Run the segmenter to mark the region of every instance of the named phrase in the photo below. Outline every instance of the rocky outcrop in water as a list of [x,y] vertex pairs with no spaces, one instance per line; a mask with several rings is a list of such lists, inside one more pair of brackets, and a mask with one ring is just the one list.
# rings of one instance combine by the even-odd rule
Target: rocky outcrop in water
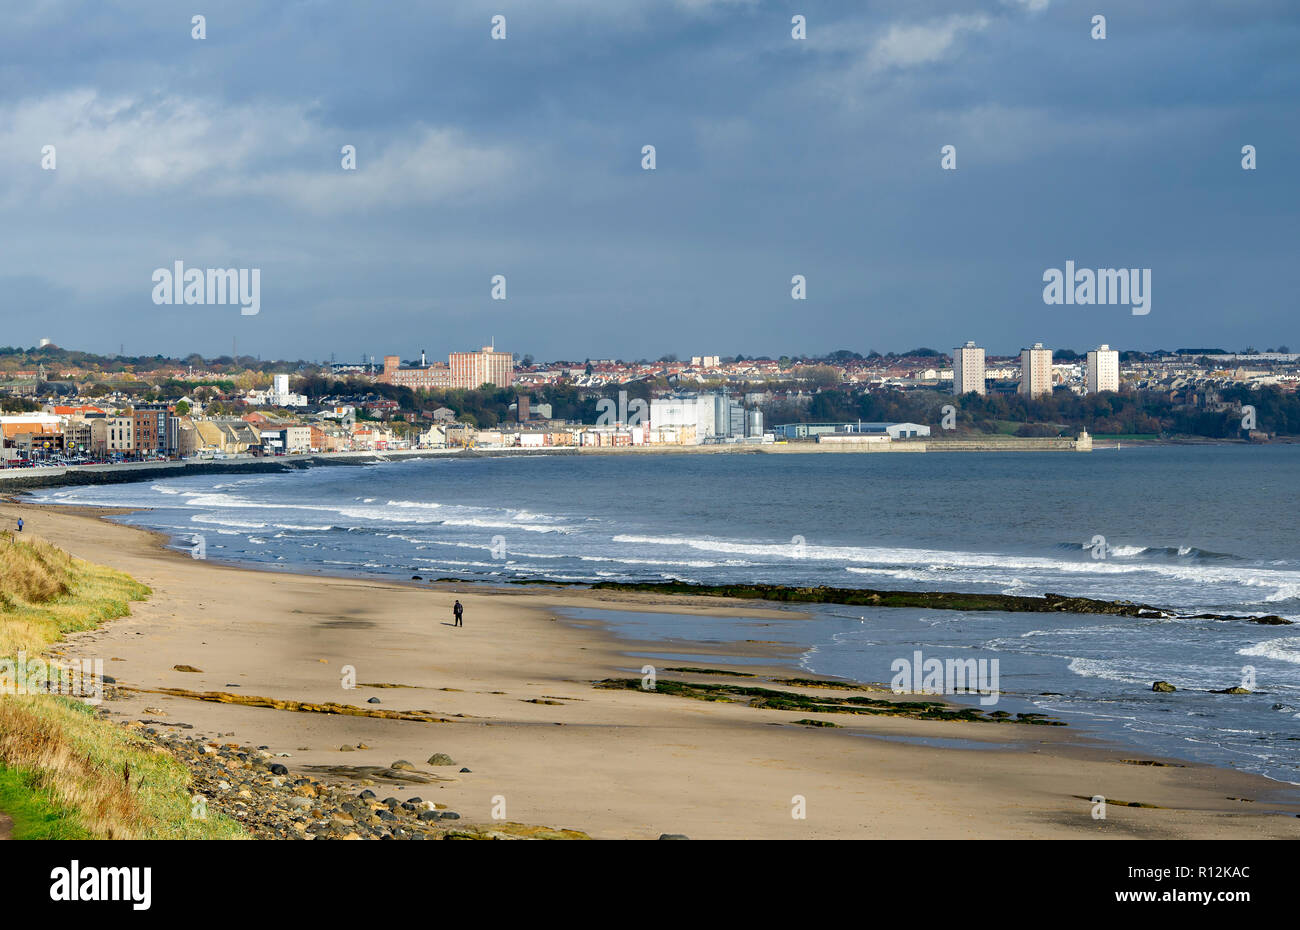
[[858,606],[1012,612],[1103,614],[1158,619],[1162,618],[1240,620],[1268,624],[1288,624],[1292,622],[1274,615],[1259,617],[1223,615],[1200,615],[1193,617],[1181,617],[1172,611],[1124,600],[1105,600],[1045,593],[1042,597],[979,593],[923,591],[894,591],[823,586],[801,587],[761,584],[712,585],[663,581],[657,582],[601,582],[590,585],[591,590],[631,591],[670,595],[707,596],[799,603],[832,603]]

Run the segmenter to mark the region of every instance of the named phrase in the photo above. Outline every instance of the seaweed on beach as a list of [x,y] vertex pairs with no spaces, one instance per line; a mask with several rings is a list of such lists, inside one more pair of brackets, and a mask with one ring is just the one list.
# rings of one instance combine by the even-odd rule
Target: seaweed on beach
[[[674,681],[660,678],[652,692],[705,701],[740,703],[752,708],[807,713],[830,713],[891,716],[928,720],[1019,723],[1033,725],[1064,726],[1065,724],[1037,713],[1009,714],[1003,711],[985,712],[976,708],[955,708],[936,701],[893,701],[859,696],[845,697],[810,695],[759,687]],[[593,686],[603,689],[645,690],[640,678],[612,678],[595,682]]]
[[863,684],[834,680],[802,678],[775,678],[771,680],[775,683],[798,687],[871,692],[889,692],[890,689],[879,685]]
[[757,676],[750,673],[719,669],[688,667],[667,667],[665,671],[684,673],[705,674],[717,676],[727,676],[752,678]]

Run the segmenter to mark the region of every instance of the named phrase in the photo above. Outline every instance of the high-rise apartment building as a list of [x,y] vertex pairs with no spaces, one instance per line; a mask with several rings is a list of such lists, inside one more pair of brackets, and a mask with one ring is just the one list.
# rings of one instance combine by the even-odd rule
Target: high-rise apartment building
[[1021,379],[1018,393],[1034,397],[1052,394],[1052,350],[1044,348],[1042,343],[1035,343],[1032,348],[1022,349],[1021,356]]
[[498,387],[509,387],[513,380],[513,358],[510,353],[498,352],[491,346],[486,346],[475,352],[452,352],[449,357],[450,385],[453,389],[476,389],[485,383]]
[[1098,348],[1087,353],[1087,392],[1093,394],[1105,391],[1119,391],[1119,352],[1102,343]]
[[954,366],[953,393],[958,396],[971,392],[986,394],[985,359],[985,350],[975,345],[974,341],[968,341],[965,345],[954,349]]

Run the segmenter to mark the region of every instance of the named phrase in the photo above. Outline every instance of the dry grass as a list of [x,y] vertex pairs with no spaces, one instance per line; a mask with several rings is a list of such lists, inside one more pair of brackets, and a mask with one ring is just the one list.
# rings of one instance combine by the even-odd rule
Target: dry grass
[[143,600],[151,593],[149,588],[123,573],[74,558],[42,540],[18,541],[12,533],[0,534],[0,656],[11,655],[21,650],[35,656],[66,633],[91,629],[106,621],[128,615],[130,601]]
[[[128,730],[98,717],[92,706],[60,695],[0,695],[0,768],[3,803],[22,810],[32,838],[224,838],[244,835],[238,825],[221,816],[199,821],[190,817],[189,773],[181,763]],[[34,659],[68,632],[91,629],[103,622],[128,614],[130,602],[147,598],[151,590],[123,573],[76,559],[40,539],[18,541],[11,533],[0,535],[0,658],[13,657],[21,650]]]
[[70,575],[72,558],[44,541],[18,543],[11,533],[7,539],[0,542],[0,593],[8,598],[34,603],[44,603],[69,592],[67,580]]
[[70,815],[59,818],[58,832],[48,838],[74,838],[81,836],[109,839],[148,838],[152,839],[237,838],[243,834],[237,823],[215,815],[204,821],[191,817],[190,774],[181,762],[126,729],[97,718],[92,707],[66,698],[42,696],[8,696],[0,700],[0,764],[20,774],[28,789],[44,799],[45,806]]

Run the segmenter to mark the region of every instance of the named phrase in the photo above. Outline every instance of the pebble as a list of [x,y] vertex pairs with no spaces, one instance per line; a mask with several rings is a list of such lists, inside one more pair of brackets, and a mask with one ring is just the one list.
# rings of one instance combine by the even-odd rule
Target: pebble
[[[158,732],[146,736],[155,745],[173,755],[189,769],[192,779],[191,793],[205,797],[210,817],[219,813],[239,822],[252,837],[262,839],[444,839],[453,831],[459,836],[486,836],[481,827],[453,825],[461,816],[454,811],[427,810],[433,804],[418,797],[403,801],[391,796],[379,802],[375,791],[359,786],[370,779],[353,780],[348,784],[330,784],[308,776],[294,777],[281,763],[270,761],[280,755],[231,744],[210,745],[192,735]],[[398,791],[398,785],[385,790]]]

